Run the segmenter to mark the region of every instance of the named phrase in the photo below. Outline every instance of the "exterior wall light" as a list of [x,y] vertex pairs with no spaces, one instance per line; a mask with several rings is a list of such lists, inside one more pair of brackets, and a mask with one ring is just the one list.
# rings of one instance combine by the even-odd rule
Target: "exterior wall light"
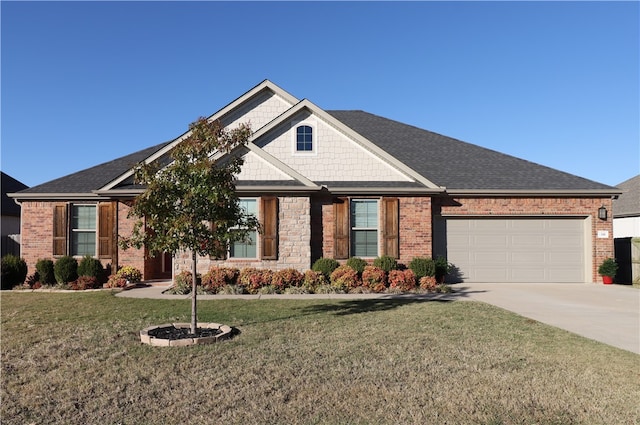
[[607,217],[608,213],[606,208],[604,207],[606,206],[601,206],[598,210],[598,218],[602,220],[607,220]]

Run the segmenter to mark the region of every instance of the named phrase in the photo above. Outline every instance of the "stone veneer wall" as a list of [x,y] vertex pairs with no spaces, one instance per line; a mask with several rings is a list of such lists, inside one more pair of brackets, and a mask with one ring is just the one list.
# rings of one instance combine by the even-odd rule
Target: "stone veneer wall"
[[[605,258],[614,257],[614,246],[612,220],[612,201],[609,197],[605,198],[564,198],[542,197],[498,197],[484,198],[456,197],[436,199],[434,203],[435,213],[440,213],[444,215],[473,216],[563,216],[590,217],[591,229],[591,241],[584,241],[591,245],[592,277],[594,282],[600,279],[596,269]],[[606,221],[598,219],[598,210],[601,206],[605,206],[609,212],[609,216]],[[597,238],[598,231],[608,231],[609,238]]]
[[[278,260],[261,260],[261,238],[258,234],[258,259],[235,259],[217,260],[206,257],[197,257],[197,267],[198,273],[206,273],[211,266],[230,267],[241,269],[245,267],[266,268],[274,270],[293,268],[303,272],[311,268],[311,206],[309,197],[278,197]],[[178,254],[174,260],[174,275],[186,270],[191,271],[191,253],[187,251]]]

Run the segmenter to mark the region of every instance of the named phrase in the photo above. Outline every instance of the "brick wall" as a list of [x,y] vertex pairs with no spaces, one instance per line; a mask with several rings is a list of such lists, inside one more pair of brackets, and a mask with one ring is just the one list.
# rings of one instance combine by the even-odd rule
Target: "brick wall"
[[[592,275],[593,281],[599,281],[600,277],[597,273],[598,266],[606,257],[614,257],[614,247],[612,223],[612,201],[609,197],[605,198],[575,198],[527,197],[507,197],[475,198],[460,197],[456,198],[434,198],[434,213],[446,215],[493,216],[572,216],[586,218],[590,224],[591,241],[586,241],[591,247],[591,258],[586,260],[592,262]],[[609,212],[609,216],[606,221],[598,219],[598,210],[601,206],[605,206]],[[608,238],[597,238],[599,230],[608,232]]]
[[432,204],[430,197],[404,197],[399,199],[400,203],[399,208],[399,237],[400,257],[399,262],[407,264],[415,257],[432,257],[432,216],[431,212]]
[[[125,250],[118,246],[118,267],[131,266],[135,267],[143,273],[143,280],[154,277],[145,263],[145,253],[144,249],[129,248]],[[126,203],[118,202],[117,221],[118,237],[129,237],[132,233],[135,222],[135,218],[127,218],[130,208]]]
[[28,274],[32,274],[36,271],[35,266],[38,259],[53,259],[53,207],[54,203],[48,202],[23,202],[21,206],[22,215],[21,234],[21,255],[26,261],[28,268]]

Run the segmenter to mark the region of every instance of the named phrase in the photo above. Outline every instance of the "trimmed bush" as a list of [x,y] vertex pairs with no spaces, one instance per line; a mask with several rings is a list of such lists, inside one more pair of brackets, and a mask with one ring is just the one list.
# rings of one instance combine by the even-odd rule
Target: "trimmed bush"
[[292,268],[287,269],[279,270],[274,273],[272,279],[271,284],[276,287],[277,290],[281,291],[288,287],[301,287],[303,283],[304,279],[304,275],[297,270]]
[[346,265],[342,265],[335,269],[331,276],[331,284],[336,290],[348,292],[351,289],[355,288],[361,285],[361,282],[356,271],[350,267]]
[[435,276],[435,263],[432,258],[424,257],[414,257],[409,264],[409,269],[411,269],[415,275],[418,281],[422,278],[426,276]]
[[373,265],[380,268],[388,273],[393,270],[398,270],[398,264],[396,259],[390,256],[381,256],[374,259]]
[[11,289],[15,286],[24,283],[28,270],[26,261],[22,258],[9,254],[1,259],[1,289],[4,290]]
[[329,258],[322,257],[315,261],[312,266],[312,270],[320,272],[324,275],[327,280],[329,280],[331,275],[340,265],[337,260]]
[[425,276],[419,279],[419,288],[428,292],[435,292],[437,287],[436,277],[432,276]]
[[347,260],[346,265],[352,268],[353,269],[360,275],[363,273],[365,268],[368,264],[366,261],[361,258],[357,257],[352,257]]
[[43,285],[55,285],[56,281],[54,270],[54,262],[49,259],[39,259],[36,264],[36,269],[38,276],[39,282]]
[[92,276],[85,275],[81,275],[74,281],[69,283],[69,288],[73,290],[77,290],[98,289],[103,287],[96,277]]
[[78,277],[78,263],[76,259],[70,256],[65,256],[58,258],[54,265],[54,272],[55,278],[58,284],[63,285],[75,281]]
[[217,293],[224,287],[228,285],[236,285],[240,271],[236,268],[216,267],[211,267],[207,273],[202,278],[202,285],[206,292],[213,293]]
[[451,267],[446,258],[439,256],[434,260],[435,266],[435,276],[437,281],[441,283],[443,282],[445,277],[450,271]]
[[409,269],[405,270],[392,270],[389,274],[388,281],[389,279],[389,288],[395,291],[406,292],[414,290],[416,286],[416,281],[414,273]]
[[80,277],[84,276],[95,277],[98,282],[103,283],[105,282],[105,272],[104,268],[102,264],[99,260],[88,255],[83,257],[78,266],[78,274]]
[[316,293],[317,288],[323,286],[327,286],[328,282],[325,276],[322,272],[318,271],[311,270],[307,270],[304,274],[303,281],[303,287],[311,293]]
[[386,283],[387,279],[386,272],[380,268],[375,266],[366,266],[362,274],[362,281],[364,286],[370,289],[374,292],[384,292],[387,286]]
[[251,294],[258,294],[263,287],[270,285],[273,277],[273,271],[266,269],[259,269],[248,267],[241,269],[239,277],[239,283]]

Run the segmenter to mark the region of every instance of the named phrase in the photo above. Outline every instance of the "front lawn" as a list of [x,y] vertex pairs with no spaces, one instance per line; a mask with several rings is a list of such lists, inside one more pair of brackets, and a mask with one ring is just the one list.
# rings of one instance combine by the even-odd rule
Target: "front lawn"
[[327,300],[199,300],[199,320],[223,323],[237,328],[240,333],[230,341],[212,345],[177,348],[154,347],[140,344],[138,331],[150,325],[189,320],[191,301],[116,298],[109,292],[77,293],[1,293],[2,424],[471,424],[640,424],[640,357],[481,303],[398,300],[331,301]]

